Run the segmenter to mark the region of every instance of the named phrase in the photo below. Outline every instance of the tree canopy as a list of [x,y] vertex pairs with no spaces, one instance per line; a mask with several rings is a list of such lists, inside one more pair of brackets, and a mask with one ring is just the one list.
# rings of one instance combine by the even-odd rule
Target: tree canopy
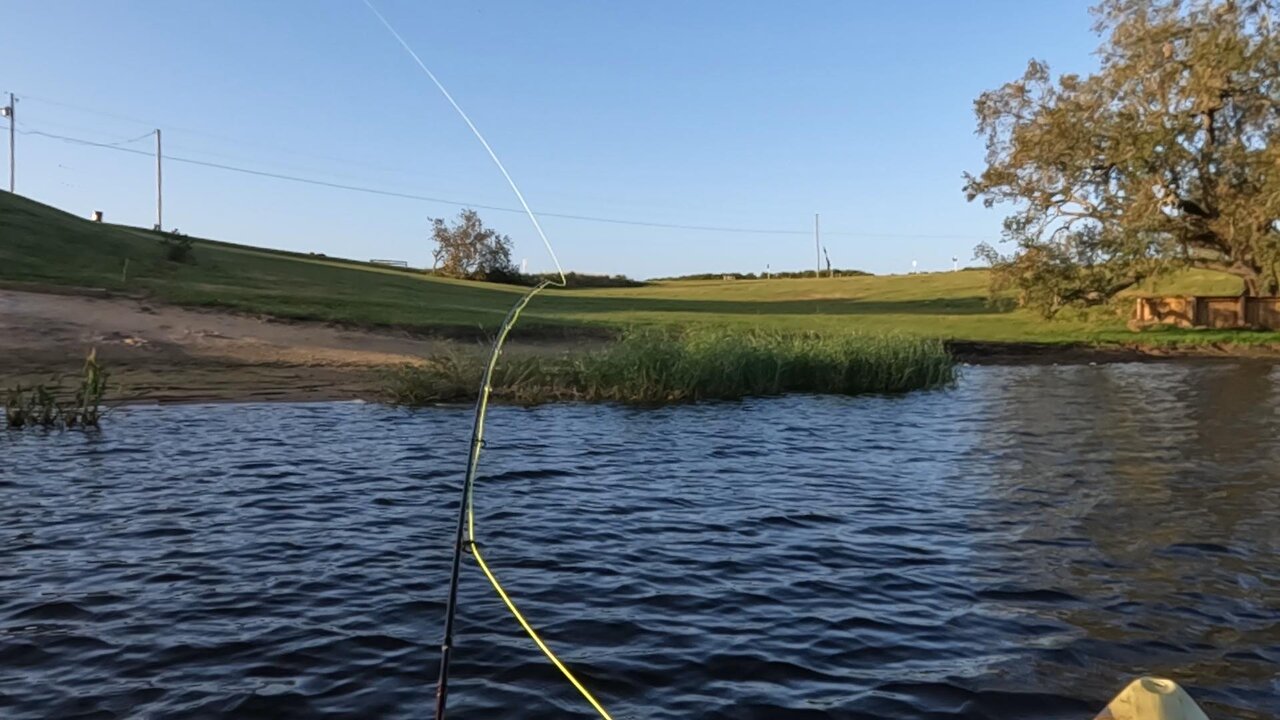
[[485,226],[477,213],[470,208],[460,211],[456,224],[449,225],[444,218],[432,218],[432,235],[436,245],[433,255],[438,273],[448,276],[462,278],[503,281],[517,277],[518,273],[512,261],[512,242],[509,237]]
[[1054,80],[1046,64],[1032,59],[1021,78],[983,94],[974,102],[979,134],[986,138],[986,169],[979,175],[965,174],[968,199],[981,199],[987,207],[1008,202],[1014,210],[1005,220],[1005,241],[1016,245],[1009,255],[984,244],[977,254],[994,264],[994,282],[1018,289],[1022,302],[1051,314],[1065,306],[1099,303],[1148,278],[1189,267],[1218,270],[1241,277],[1247,294],[1274,293],[1280,285],[1280,96],[1280,17],[1275,0],[1104,0],[1093,9],[1101,42],[1099,71],[1089,76],[1063,75]]

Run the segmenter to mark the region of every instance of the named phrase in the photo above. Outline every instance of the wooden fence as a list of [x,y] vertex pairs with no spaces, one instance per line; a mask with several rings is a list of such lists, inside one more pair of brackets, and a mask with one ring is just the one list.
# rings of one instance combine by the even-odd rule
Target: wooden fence
[[1185,327],[1280,329],[1280,297],[1210,296],[1137,297],[1134,319],[1138,324],[1168,324]]

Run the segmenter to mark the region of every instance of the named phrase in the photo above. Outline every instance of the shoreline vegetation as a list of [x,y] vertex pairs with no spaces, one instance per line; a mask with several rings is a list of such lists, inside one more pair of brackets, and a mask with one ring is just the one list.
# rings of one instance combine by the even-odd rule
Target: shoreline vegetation
[[[138,228],[92,222],[20,196],[0,193],[0,291],[6,295],[0,351],[10,360],[0,371],[0,387],[41,382],[52,374],[78,370],[68,358],[85,357],[92,336],[102,358],[131,401],[317,400],[385,398],[389,375],[404,374],[420,387],[401,387],[405,397],[471,397],[478,373],[478,355],[524,287],[444,278],[423,271],[183,236],[181,258],[174,258],[172,236]],[[641,402],[822,390],[850,392],[831,368],[769,382],[751,374],[724,388],[699,377],[695,349],[712,336],[748,373],[823,353],[822,343],[853,353],[871,345],[919,342],[948,351],[956,362],[991,363],[1113,362],[1188,357],[1280,357],[1280,332],[1163,328],[1130,331],[1123,313],[1134,300],[1048,320],[1013,305],[1011,296],[989,295],[990,272],[971,269],[913,275],[733,280],[652,280],[641,286],[547,290],[527,309],[498,372],[533,384],[527,395],[500,389],[498,400],[526,403],[537,396]],[[1237,277],[1195,270],[1145,286],[1143,293],[1227,295],[1241,291]],[[627,361],[636,361],[635,370],[689,373],[648,387],[623,375]],[[883,378],[867,385],[869,392],[895,391]],[[422,365],[423,371],[394,370],[409,363]]]
[[[825,334],[697,329],[673,333],[651,330],[633,330],[601,348],[554,355],[516,354],[500,359],[491,382],[493,401],[520,404],[575,401],[652,405],[802,393],[854,395],[899,393],[950,386],[956,376],[956,363],[941,341],[898,335]],[[388,375],[386,395],[395,404],[422,405],[475,400],[487,357],[481,354],[455,354],[431,358],[420,364],[402,366]]]
[[91,350],[84,362],[80,376],[70,390],[60,381],[51,385],[41,383],[28,387],[20,383],[6,389],[4,410],[5,424],[10,430],[37,427],[49,429],[97,428],[105,413],[102,406],[109,389],[108,379],[109,375],[98,361],[96,350]]
[[[283,320],[314,321],[361,329],[390,330],[469,341],[495,331],[511,305],[527,289],[522,286],[444,278],[423,271],[184,236],[191,243],[179,262],[170,258],[170,235],[132,227],[91,222],[21,196],[0,193],[0,285],[39,291],[84,289],[171,305],[229,311]],[[880,334],[899,333],[954,342],[1121,345],[1280,345],[1280,332],[1228,331],[1164,328],[1134,332],[1125,327],[1132,297],[1113,307],[1064,314],[1052,321],[1014,306],[1012,294],[991,296],[988,270],[960,270],[906,275],[850,275],[804,279],[651,281],[641,286],[545,290],[525,312],[512,337],[517,340],[609,338],[630,327],[687,328],[691,327]],[[1239,278],[1207,271],[1193,271],[1145,285],[1142,292],[1158,294],[1231,295],[1240,292]]]

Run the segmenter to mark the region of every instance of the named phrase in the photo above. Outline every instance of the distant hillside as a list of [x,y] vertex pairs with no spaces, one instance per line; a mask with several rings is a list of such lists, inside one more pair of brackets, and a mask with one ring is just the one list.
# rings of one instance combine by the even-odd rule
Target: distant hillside
[[[395,327],[476,336],[494,329],[525,287],[454,280],[370,263],[264,249],[205,239],[194,239],[190,263],[167,261],[160,235],[147,230],[91,222],[22,197],[0,193],[0,283],[30,288],[48,284],[100,288],[178,304],[224,308],[276,317]],[[590,333],[636,325],[708,325],[830,332],[897,332],[973,341],[1050,342],[1134,341],[1121,316],[1105,310],[1052,322],[988,299],[988,274],[984,269],[875,277],[862,273],[831,278],[728,280],[717,274],[708,279],[649,283],[639,287],[608,287],[546,292],[527,308],[520,329],[526,333]],[[1169,279],[1148,288],[1167,293],[1230,294],[1240,291],[1238,278],[1200,271]],[[1190,331],[1160,334],[1162,340],[1222,342],[1225,334]],[[1276,341],[1276,334],[1238,333],[1228,339],[1249,342]]]
[[[653,279],[658,281],[719,280],[723,279],[746,280],[771,279],[814,279],[814,270],[803,270],[801,271],[782,271],[756,274],[735,272],[721,273],[703,273],[657,278]],[[846,277],[869,276],[873,273],[855,269],[834,269],[829,271],[824,269],[820,277]]]
[[20,196],[0,192],[0,281],[100,288],[129,293],[140,293],[178,304],[221,307],[276,316],[373,324],[489,326],[499,321],[521,288],[429,277],[420,273],[369,263],[258,248],[194,237],[190,263],[168,262],[158,233],[131,227],[91,222]]

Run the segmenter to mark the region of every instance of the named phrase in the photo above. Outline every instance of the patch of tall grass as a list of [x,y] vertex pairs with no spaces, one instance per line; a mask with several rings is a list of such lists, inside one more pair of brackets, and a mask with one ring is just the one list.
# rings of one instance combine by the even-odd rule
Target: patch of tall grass
[[[577,401],[658,404],[802,393],[840,394],[895,393],[946,386],[955,379],[955,362],[941,341],[897,335],[830,334],[700,329],[674,333],[635,331],[603,349],[558,355],[517,355],[501,360],[492,382],[494,400],[524,404],[559,401]],[[485,358],[479,354],[436,356],[421,364],[399,368],[388,377],[387,390],[392,402],[414,405],[472,400],[476,396]]]
[[79,428],[98,427],[103,416],[102,403],[106,393],[108,374],[96,358],[96,351],[91,351],[86,360],[80,377],[70,399],[64,399],[60,387],[40,384],[31,387],[15,386],[7,391],[5,402],[5,424],[13,430],[28,427],[61,428]]

